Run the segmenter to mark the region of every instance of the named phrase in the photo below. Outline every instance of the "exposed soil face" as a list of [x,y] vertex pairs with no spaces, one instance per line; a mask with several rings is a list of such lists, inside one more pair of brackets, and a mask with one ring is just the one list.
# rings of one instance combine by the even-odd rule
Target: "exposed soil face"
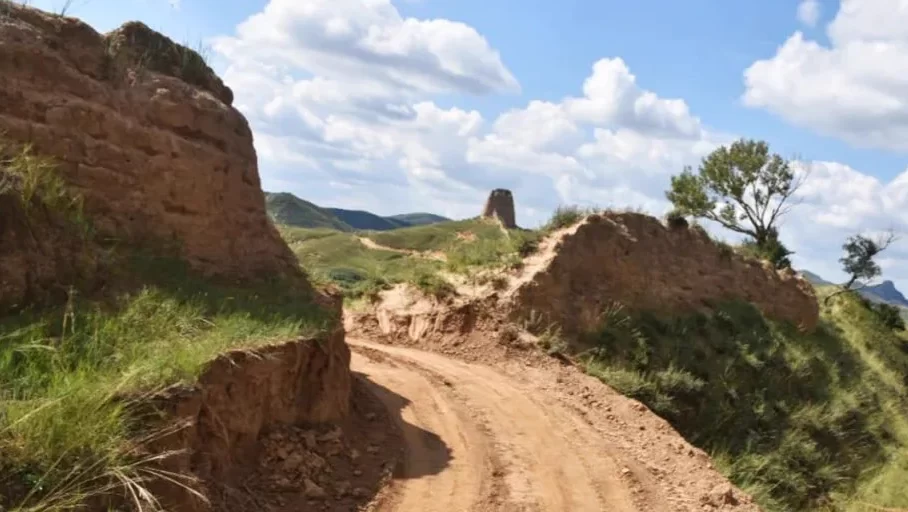
[[553,235],[539,252],[530,258],[526,268],[512,281],[508,306],[513,318],[522,319],[535,312],[572,335],[599,326],[602,311],[615,301],[633,310],[649,310],[664,313],[680,313],[710,309],[710,304],[720,301],[740,300],[752,303],[768,317],[792,323],[807,331],[815,329],[819,318],[819,307],[811,286],[792,271],[777,271],[764,262],[747,259],[717,245],[703,230],[667,227],[653,217],[634,213],[605,213],[588,216],[583,222]]
[[396,424],[401,409],[408,404],[408,400],[357,375],[352,384],[350,416],[334,424],[304,425],[285,425],[270,429],[260,435],[257,445],[258,456],[255,464],[245,467],[243,477],[212,489],[214,504],[213,509],[228,512],[243,512],[254,510],[273,512],[329,511],[346,512],[374,509],[383,499],[381,495],[403,457],[403,442]]
[[[301,339],[252,351],[231,351],[215,359],[192,387],[173,387],[150,402],[151,409],[165,415],[165,425],[171,425],[170,434],[156,437],[146,447],[154,453],[180,451],[164,460],[165,469],[183,475],[192,475],[200,480],[202,494],[216,498],[218,487],[247,479],[250,465],[254,467],[264,447],[266,453],[274,444],[283,445],[290,439],[307,439],[309,434],[289,428],[300,425],[330,424],[343,421],[349,413],[351,382],[349,363],[350,353],[344,341],[344,333],[340,329],[321,339]],[[180,487],[161,482],[156,487],[167,510],[182,511],[210,510],[207,505]],[[314,477],[301,469],[308,459],[304,457],[291,469],[306,478]],[[277,432],[271,437],[262,439],[270,432]],[[294,479],[292,471],[285,477]],[[314,469],[325,469],[320,465]]]

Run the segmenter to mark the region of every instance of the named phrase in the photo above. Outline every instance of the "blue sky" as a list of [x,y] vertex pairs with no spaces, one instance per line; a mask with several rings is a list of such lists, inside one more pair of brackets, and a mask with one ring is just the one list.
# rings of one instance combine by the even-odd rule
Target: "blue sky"
[[[477,108],[491,116],[522,105],[531,99],[556,100],[573,93],[588,74],[591,63],[604,56],[621,56],[646,87],[657,91],[661,96],[683,98],[697,115],[712,126],[727,132],[767,140],[778,153],[846,163],[888,181],[905,169],[906,158],[900,154],[852,146],[792,126],[766,112],[742,106],[743,72],[754,60],[770,57],[792,32],[799,29],[821,41],[826,41],[822,22],[834,14],[839,2],[820,2],[822,17],[816,27],[806,27],[796,19],[797,2],[786,0],[774,2],[739,2],[643,0],[637,2],[582,0],[559,1],[543,0],[405,0],[394,3],[402,15],[425,19],[444,18],[463,22],[477,29],[501,55],[521,83],[521,93],[479,97],[463,95],[439,99],[441,105]],[[179,41],[199,42],[233,32],[238,24],[264,7],[265,1],[181,0],[176,8],[166,0],[74,0],[69,12],[104,32],[136,18]],[[66,0],[31,0],[32,6],[58,11]]]
[[[288,190],[320,204],[367,209],[385,214],[421,209],[458,217],[475,214],[488,187],[514,188],[523,224],[537,224],[555,205],[568,202],[638,207],[660,214],[667,208],[662,193],[670,176],[718,145],[742,136],[767,140],[773,149],[811,171],[802,201],[783,227],[783,240],[797,251],[795,261],[834,280],[841,243],[847,234],[908,226],[904,205],[908,200],[908,81],[899,77],[908,62],[908,10],[896,0],[783,0],[768,2],[562,0],[364,0],[250,1],[180,0],[178,7],[165,0],[75,0],[69,11],[104,32],[135,18],[179,41],[206,41],[214,67],[235,91],[238,106],[253,124],[265,189]],[[886,275],[908,289],[908,249],[901,243],[883,260]],[[34,6],[57,11],[64,0],[31,0]]]

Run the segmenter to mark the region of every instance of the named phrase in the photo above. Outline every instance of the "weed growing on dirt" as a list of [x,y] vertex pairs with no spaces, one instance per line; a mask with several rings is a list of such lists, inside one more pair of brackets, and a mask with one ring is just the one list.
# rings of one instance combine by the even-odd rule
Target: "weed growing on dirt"
[[36,154],[30,145],[16,145],[0,138],[0,195],[14,193],[25,213],[33,215],[36,208],[42,208],[75,224],[84,235],[88,229],[88,223],[83,213],[81,196],[71,191],[59,174],[56,162],[52,159]]
[[424,269],[419,269],[408,279],[408,283],[421,290],[424,294],[435,297],[437,299],[443,299],[455,295],[456,291],[452,284],[447,281],[436,272],[428,271]]
[[902,412],[908,405],[908,352],[904,351],[903,339],[881,324],[875,314],[852,297],[843,297],[823,313],[823,322],[816,332],[807,336],[788,326],[769,322],[749,304],[728,303],[718,306],[712,315],[661,317],[643,313],[633,315],[618,309],[604,315],[601,329],[587,336],[582,345],[593,347],[579,356],[588,372],[629,396],[637,398],[671,422],[690,441],[712,453],[732,481],[753,493],[760,503],[769,510],[806,510],[831,504],[843,508],[861,501],[892,507],[908,505],[908,495],[897,479],[906,477],[908,432]]
[[101,301],[71,295],[69,303],[51,311],[26,311],[14,317],[0,319],[0,481],[0,508],[30,510],[64,510],[95,493],[127,492],[124,486],[139,485],[150,477],[154,461],[139,458],[131,441],[140,426],[131,414],[132,402],[124,397],[140,395],[173,383],[193,381],[209,359],[233,347],[254,347],[327,329],[334,320],[314,304],[307,293],[275,281],[251,289],[215,284],[194,274],[182,262],[137,253],[121,269],[124,275],[146,285],[125,290]]
[[586,208],[575,205],[558,206],[551,216],[549,220],[545,223],[541,229],[544,232],[549,232],[568,227],[575,224],[587,216],[597,212],[595,208]]
[[689,223],[683,214],[675,210],[671,210],[665,217],[666,222],[668,226],[673,229],[685,229],[689,227]]

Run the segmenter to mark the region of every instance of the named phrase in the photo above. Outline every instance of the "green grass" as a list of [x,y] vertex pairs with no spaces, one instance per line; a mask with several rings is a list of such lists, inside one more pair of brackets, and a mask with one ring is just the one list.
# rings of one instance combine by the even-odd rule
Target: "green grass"
[[905,413],[908,407],[908,341],[883,325],[878,317],[853,296],[841,296],[824,314],[818,331],[807,336],[788,326],[768,321],[749,304],[723,303],[712,316],[662,317],[644,313],[631,314],[616,307],[606,312],[602,328],[581,341],[586,350],[580,356],[588,372],[627,395],[639,399],[671,422],[688,440],[712,453],[718,464],[736,484],[752,492],[766,510],[860,510],[863,502],[888,507],[908,507],[908,494],[903,483],[908,480],[908,431]]
[[[49,213],[61,216],[75,226],[78,234],[85,235],[89,227],[83,212],[81,195],[72,193],[60,175],[56,164],[53,160],[36,154],[30,145],[20,145],[9,142],[0,137],[0,195],[13,194],[28,218],[38,214]],[[44,212],[36,212],[40,208]]]
[[444,222],[433,224],[380,232],[371,232],[366,235],[380,245],[393,248],[420,251],[440,251],[445,252],[463,240],[458,238],[458,233],[468,234],[477,239],[485,239],[496,240],[505,236],[498,224],[480,219],[468,219],[468,220]]
[[542,231],[549,232],[568,227],[577,223],[585,217],[599,211],[598,209],[589,207],[582,207],[575,205],[563,205],[556,208],[548,221],[542,226]]
[[500,266],[511,266],[517,264],[521,258],[535,251],[541,233],[522,229],[503,230],[497,223],[481,219],[469,219],[471,220],[444,222],[377,233],[370,233],[366,235],[380,245],[397,249],[444,253],[447,259],[447,269],[455,272],[467,274],[477,269]]
[[423,276],[427,274],[436,274],[442,267],[442,262],[409,256],[398,252],[366,248],[358,239],[356,235],[325,229],[313,230],[283,226],[278,229],[298,258],[301,264],[315,280],[325,283],[332,283],[340,287],[348,298],[368,297],[373,299],[378,292],[396,283],[409,282],[416,284],[420,282],[427,282]]
[[27,311],[0,321],[0,509],[23,510],[66,510],[98,492],[121,492],[125,485],[139,485],[153,475],[153,461],[138,455],[132,440],[142,429],[130,398],[179,382],[193,382],[208,361],[229,348],[260,346],[327,329],[334,320],[313,304],[309,295],[274,281],[251,289],[217,284],[197,276],[178,261],[137,254],[119,268],[123,275],[110,277],[114,283],[127,279],[146,284],[137,288],[127,287],[102,299],[82,298],[74,294],[66,305],[53,310]]
[[266,192],[265,195],[267,211],[276,224],[301,228],[320,229],[332,229],[340,231],[353,231],[352,227],[342,221],[331,212],[312,203],[299,198],[289,193],[270,193]]
[[[514,266],[520,261],[520,257],[533,251],[539,236],[536,232],[520,230],[502,231],[497,224],[480,220],[446,222],[380,232],[367,232],[357,235],[326,229],[306,229],[282,226],[278,229],[294,251],[303,266],[318,281],[337,284],[349,298],[374,297],[377,292],[395,283],[407,282],[436,297],[449,296],[454,290],[438,273],[443,270],[469,275],[478,270]],[[438,252],[445,255],[446,262],[396,251],[366,248],[358,239],[358,235],[368,237],[379,245],[399,250]]]

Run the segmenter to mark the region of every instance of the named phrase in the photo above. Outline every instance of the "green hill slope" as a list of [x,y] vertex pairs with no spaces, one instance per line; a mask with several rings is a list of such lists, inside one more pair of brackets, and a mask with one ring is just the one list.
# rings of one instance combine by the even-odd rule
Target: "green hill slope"
[[[708,452],[735,484],[751,492],[766,510],[870,510],[865,503],[883,507],[908,507],[908,434],[908,340],[904,332],[893,331],[856,295],[840,295],[823,309],[821,325],[814,334],[802,334],[790,326],[769,321],[747,303],[718,304],[714,315],[671,316],[628,313],[617,307],[604,316],[601,331],[590,333],[584,344],[594,347],[579,355],[588,371],[624,394],[639,399],[671,423],[685,437]],[[832,287],[821,287],[818,294],[821,300]]]
[[353,231],[352,227],[343,222],[330,212],[312,203],[299,198],[289,193],[275,193],[265,192],[267,210],[276,223],[305,228],[329,228],[341,231]]
[[366,211],[356,210],[349,210],[337,208],[324,208],[342,222],[357,230],[371,230],[382,231],[396,229],[409,226],[407,223],[389,218],[382,217]]
[[384,231],[450,221],[442,216],[422,212],[401,214],[385,217],[366,211],[322,207],[285,192],[275,193],[265,192],[267,210],[277,224],[312,229],[328,228],[343,231],[368,230],[373,231]]
[[386,217],[387,219],[399,221],[410,226],[418,226],[444,222],[452,220],[445,217],[429,213],[421,212],[416,213],[402,214]]

